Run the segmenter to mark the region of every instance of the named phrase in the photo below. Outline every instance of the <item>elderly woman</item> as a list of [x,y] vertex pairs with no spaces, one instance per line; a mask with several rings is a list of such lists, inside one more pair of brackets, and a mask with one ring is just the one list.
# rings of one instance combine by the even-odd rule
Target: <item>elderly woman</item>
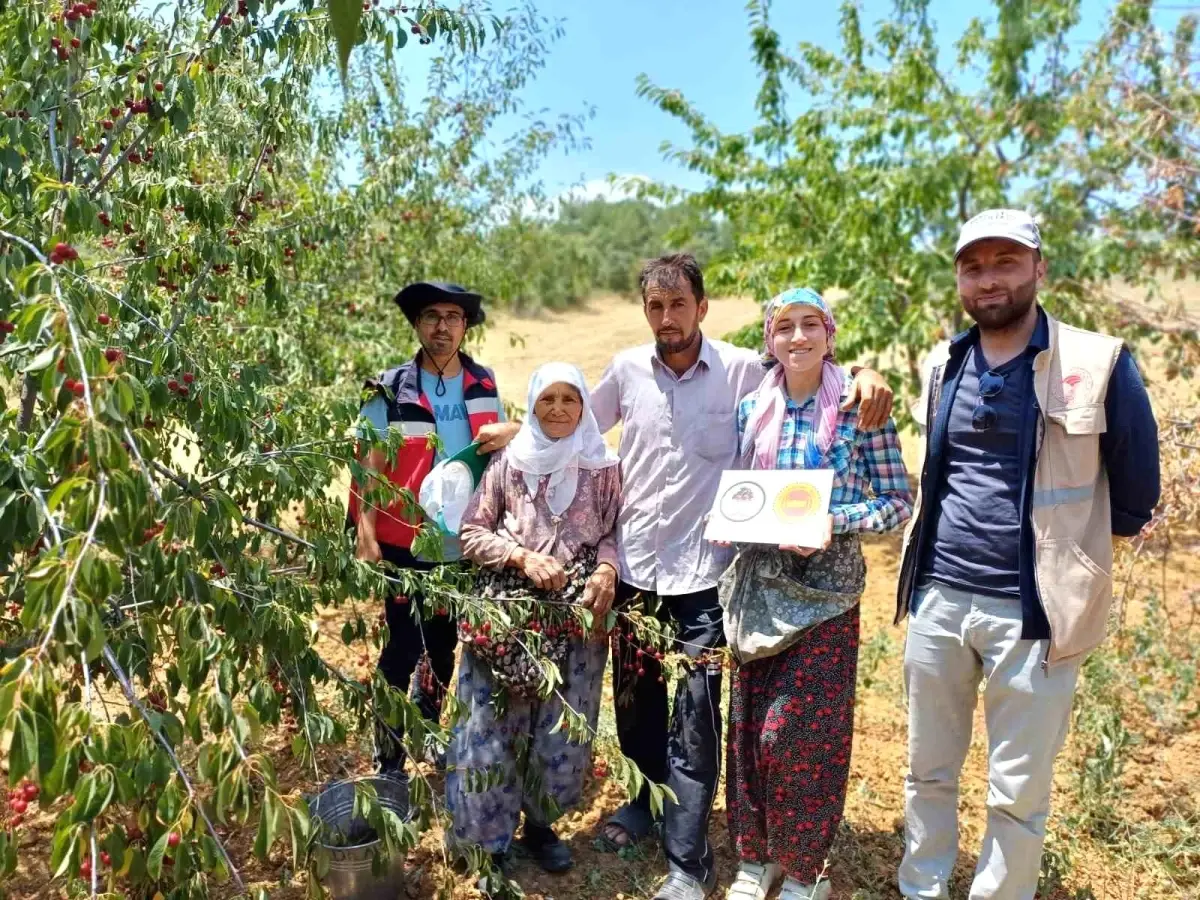
[[[911,516],[911,497],[894,422],[870,433],[857,430],[857,410],[841,408],[851,381],[834,360],[835,320],[824,300],[810,289],[793,289],[776,296],[765,308],[764,334],[768,371],[760,388],[741,402],[737,422],[743,460],[753,469],[833,469],[834,475],[823,549],[755,546],[744,550],[727,575],[727,623],[758,615],[757,625],[774,640],[764,645],[756,633],[753,659],[739,664],[732,687],[728,747],[727,798],[729,825],[742,862],[728,900],[762,900],[783,876],[779,900],[822,900],[830,895],[830,883],[821,876],[843,812],[850,763],[859,629],[859,600],[866,580],[859,533],[891,531]],[[767,618],[763,618],[765,592],[772,591]]]
[[[453,843],[479,846],[503,864],[524,811],[522,846],[549,872],[563,871],[572,865],[571,853],[550,827],[559,814],[579,800],[598,713],[607,647],[603,626],[613,599],[617,562],[614,531],[620,498],[618,458],[606,447],[591,410],[588,389],[578,368],[564,363],[550,363],[534,372],[528,394],[529,418],[505,451],[490,463],[464,516],[460,536],[465,557],[482,567],[476,592],[503,605],[508,622],[483,620],[462,622],[463,648],[456,693],[465,710],[450,743],[446,801],[453,817]],[[540,667],[546,660],[556,665],[562,681],[547,692]],[[571,605],[589,609],[595,626],[591,634],[584,631]],[[587,727],[559,727],[565,703]]]

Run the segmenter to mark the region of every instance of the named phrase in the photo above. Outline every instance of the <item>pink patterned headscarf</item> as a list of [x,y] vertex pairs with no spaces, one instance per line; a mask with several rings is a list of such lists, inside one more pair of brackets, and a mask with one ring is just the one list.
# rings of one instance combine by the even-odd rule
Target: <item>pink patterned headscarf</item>
[[740,451],[743,459],[750,457],[751,467],[758,469],[776,469],[780,437],[787,401],[784,366],[772,351],[773,324],[783,310],[794,305],[810,306],[819,311],[824,320],[828,341],[827,351],[823,362],[821,382],[816,400],[816,419],[815,440],[805,446],[805,467],[816,468],[830,448],[836,434],[836,424],[844,383],[844,370],[834,362],[836,324],[829,306],[819,294],[809,288],[793,288],[779,294],[767,303],[764,313],[763,337],[767,356],[775,361],[754,394],[754,403],[744,432]]

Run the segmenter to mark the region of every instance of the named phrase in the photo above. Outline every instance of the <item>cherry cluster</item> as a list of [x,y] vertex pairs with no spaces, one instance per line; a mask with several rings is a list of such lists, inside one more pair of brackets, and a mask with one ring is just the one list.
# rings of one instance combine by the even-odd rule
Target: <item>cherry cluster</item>
[[182,373],[181,377],[182,381],[172,378],[167,382],[167,387],[170,392],[184,398],[188,397],[191,390],[191,386],[195,380],[195,376],[191,371]]
[[40,792],[39,786],[26,779],[8,792],[8,807],[11,814],[8,821],[9,830],[20,827],[23,823],[25,814],[31,804],[36,802]]
[[[51,15],[51,21],[56,23],[61,20],[69,24],[85,19],[91,19],[99,9],[98,0],[87,0],[87,2],[79,2],[65,5],[61,14],[55,13]],[[55,53],[60,62],[67,62],[71,56],[71,49],[78,49],[83,45],[80,37],[72,35],[68,40],[70,49],[62,43],[62,39],[56,36],[51,38],[51,48]]]
[[79,256],[78,251],[72,246],[64,242],[59,242],[54,245],[49,254],[49,260],[52,264],[59,265],[65,262],[77,260]]

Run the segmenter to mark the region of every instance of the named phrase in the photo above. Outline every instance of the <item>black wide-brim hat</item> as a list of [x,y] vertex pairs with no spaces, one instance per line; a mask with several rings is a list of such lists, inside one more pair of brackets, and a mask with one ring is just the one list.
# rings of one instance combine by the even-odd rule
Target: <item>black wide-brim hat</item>
[[426,281],[411,284],[402,289],[393,299],[413,326],[423,310],[437,303],[452,303],[459,306],[464,312],[467,328],[483,324],[486,318],[482,305],[482,296],[472,292],[459,285],[446,282]]

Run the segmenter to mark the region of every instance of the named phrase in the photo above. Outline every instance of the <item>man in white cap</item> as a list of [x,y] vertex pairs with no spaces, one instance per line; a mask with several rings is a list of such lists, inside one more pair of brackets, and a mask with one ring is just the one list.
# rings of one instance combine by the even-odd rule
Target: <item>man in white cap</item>
[[963,225],[956,248],[955,269],[960,300],[976,326],[933,350],[917,418],[928,435],[918,496],[903,547],[896,620],[909,616],[904,666],[909,706],[909,773],[906,780],[906,852],[898,875],[904,897],[945,899],[958,848],[957,784],[968,749],[981,678],[988,738],[989,778],[987,825],[969,900],[1033,900],[1038,880],[1055,758],[1065,740],[1080,663],[1104,637],[1111,596],[1112,536],[1134,536],[1150,520],[1160,492],[1157,428],[1143,382],[1128,350],[1119,339],[1071,327],[1048,315],[1037,302],[1038,286],[1047,273],[1039,229],[1028,213],[999,208],[983,212]]

